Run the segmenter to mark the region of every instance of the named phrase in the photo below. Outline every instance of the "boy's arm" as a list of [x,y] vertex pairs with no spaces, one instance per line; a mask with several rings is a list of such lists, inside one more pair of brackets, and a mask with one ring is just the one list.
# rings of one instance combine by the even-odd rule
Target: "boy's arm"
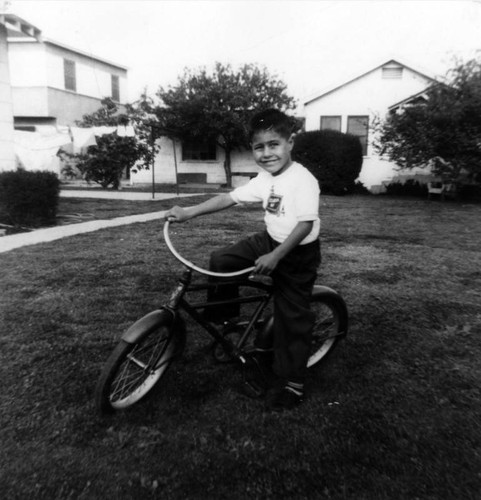
[[195,217],[209,213],[216,212],[228,208],[233,205],[236,204],[228,192],[217,196],[195,206],[185,208],[176,206],[167,211],[164,217],[167,220],[174,222],[183,222]]
[[276,247],[273,251],[258,258],[255,263],[254,273],[263,274],[271,274],[281,259],[285,256],[294,248],[311,232],[313,225],[313,221],[299,221],[293,230],[283,243]]

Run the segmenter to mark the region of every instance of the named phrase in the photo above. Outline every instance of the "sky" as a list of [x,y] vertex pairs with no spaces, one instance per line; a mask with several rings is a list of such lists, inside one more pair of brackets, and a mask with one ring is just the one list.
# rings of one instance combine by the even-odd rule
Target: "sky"
[[306,99],[395,58],[431,76],[443,76],[452,65],[455,56],[465,60],[478,51],[481,56],[481,0],[177,0],[173,1],[163,0],[9,0],[7,11],[18,15],[42,30],[44,36],[126,66],[129,70],[129,101],[134,101],[144,88],[153,97],[159,87],[174,86],[185,68],[211,68],[216,61],[230,64],[235,68],[245,63],[253,63],[266,67],[270,74],[278,77],[288,85],[288,93],[298,100],[300,109]]

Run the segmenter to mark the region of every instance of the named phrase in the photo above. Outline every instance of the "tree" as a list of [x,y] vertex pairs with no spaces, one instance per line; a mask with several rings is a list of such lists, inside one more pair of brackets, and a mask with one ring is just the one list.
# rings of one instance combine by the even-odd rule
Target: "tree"
[[157,150],[151,136],[149,122],[146,116],[145,108],[149,100],[144,94],[136,103],[126,105],[126,113],[120,113],[118,105],[110,98],[106,98],[101,101],[102,106],[92,114],[83,116],[82,120],[76,123],[81,127],[116,126],[130,124],[134,126],[135,137],[122,136],[115,132],[95,137],[98,144],[88,147],[86,154],[73,155],[77,160],[77,166],[84,176],[86,180],[95,182],[106,188],[111,185],[115,189],[119,188],[122,175],[125,170],[131,169],[134,165],[138,168],[149,168],[153,158]]
[[425,92],[426,98],[425,102],[405,107],[398,112],[390,114],[384,121],[379,123],[376,129],[379,134],[375,147],[380,154],[386,155],[402,169],[410,169],[421,166],[431,165],[434,173],[442,178],[458,181],[481,182],[481,62],[474,59],[464,63],[458,63],[447,75],[446,83],[434,83]]
[[158,133],[182,140],[198,140],[213,141],[225,151],[224,167],[228,186],[231,186],[231,152],[248,146],[246,125],[254,112],[273,107],[285,111],[295,108],[294,99],[286,94],[287,86],[275,77],[269,75],[266,69],[247,64],[235,72],[230,65],[216,63],[213,72],[209,73],[205,68],[195,71],[186,69],[176,85],[167,89],[159,88],[157,95],[161,103],[153,109],[158,119]]
[[362,147],[358,137],[333,130],[318,130],[301,133],[297,135],[292,153],[293,159],[304,165],[318,180],[323,192],[328,192],[339,195],[354,191],[355,181],[358,177],[361,170],[363,158]]

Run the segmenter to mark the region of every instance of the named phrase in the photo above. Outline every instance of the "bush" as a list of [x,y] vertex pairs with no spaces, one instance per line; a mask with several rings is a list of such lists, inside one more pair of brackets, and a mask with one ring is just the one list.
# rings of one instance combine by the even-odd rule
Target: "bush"
[[60,181],[55,173],[44,171],[33,172],[20,169],[16,171],[0,172],[0,220],[8,224],[17,225],[38,226],[52,223],[56,218],[60,187]]
[[115,189],[119,189],[122,173],[127,169],[131,168],[140,157],[140,149],[134,137],[120,137],[115,133],[96,137],[97,145],[88,146],[87,154],[81,155],[76,155],[77,161],[77,167],[83,175],[86,181],[92,181],[99,184],[104,188],[111,186]]
[[372,194],[370,190],[369,189],[365,187],[363,183],[359,181],[358,180],[350,191],[349,189],[349,194],[367,195],[371,195]]
[[293,159],[308,168],[318,180],[323,192],[328,192],[338,195],[354,192],[355,187],[355,181],[358,177],[361,170],[363,157],[361,144],[357,137],[332,130],[303,132],[297,135],[292,153]]
[[481,202],[481,185],[475,184],[464,184],[459,187],[458,196],[460,200],[466,201]]
[[404,183],[400,182],[396,182],[386,185],[386,194],[400,196],[427,197],[428,193],[428,189],[426,184],[422,184],[412,179],[407,179]]

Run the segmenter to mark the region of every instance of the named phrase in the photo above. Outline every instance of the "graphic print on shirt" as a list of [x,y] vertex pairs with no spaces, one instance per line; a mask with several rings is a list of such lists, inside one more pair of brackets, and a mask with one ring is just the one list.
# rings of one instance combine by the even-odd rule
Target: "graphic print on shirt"
[[285,214],[282,206],[282,201],[283,195],[278,195],[274,193],[274,186],[272,186],[270,194],[268,200],[267,199],[266,211],[273,214],[279,216]]

